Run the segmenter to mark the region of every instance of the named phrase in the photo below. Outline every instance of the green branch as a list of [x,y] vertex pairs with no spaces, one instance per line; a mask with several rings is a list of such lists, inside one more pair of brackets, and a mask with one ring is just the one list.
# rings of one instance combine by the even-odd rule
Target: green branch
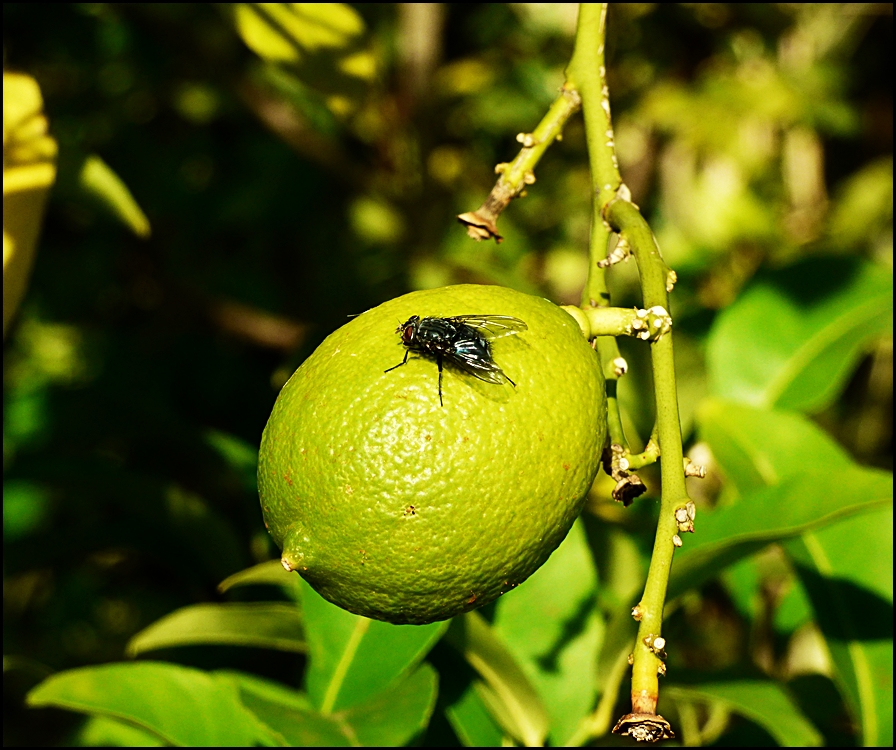
[[[638,636],[632,655],[632,712],[620,719],[613,731],[649,740],[673,736],[667,721],[655,713],[659,691],[658,675],[665,672],[665,643],[661,635],[664,604],[674,549],[681,542],[678,531],[692,530],[693,508],[686,495],[682,444],[679,419],[668,296],[676,277],[663,261],[650,228],[633,203],[621,179],[616,158],[605,65],[606,4],[581,4],[574,54],[567,69],[567,86],[573,86],[581,95],[592,180],[592,220],[589,276],[581,304],[586,313],[610,306],[610,297],[606,282],[606,269],[629,248],[637,260],[647,324],[644,338],[650,340],[657,414],[656,439],[639,459],[647,460],[661,451],[662,497],[654,548],[644,593],[633,615],[639,622]],[[621,461],[627,451],[618,415],[610,415],[610,426],[616,422],[620,440],[612,453]],[[605,367],[619,355],[614,343],[597,347]],[[615,253],[607,253],[611,231],[618,232],[621,246]],[[633,480],[627,470],[618,485]],[[610,408],[619,409],[613,398]]]
[[[671,329],[671,319],[662,307],[656,307],[648,310],[636,308],[621,308],[603,307],[599,308],[563,306],[564,310],[576,319],[585,337],[590,340],[600,337],[630,336],[646,341],[657,340]],[[623,361],[614,364],[617,376],[623,374],[627,366]]]
[[[686,509],[689,502],[685,485],[684,465],[675,376],[672,331],[650,344],[655,388],[657,439],[661,453],[662,498],[654,548],[644,592],[638,607],[639,630],[633,656],[632,715],[654,714],[659,693],[658,674],[664,673],[663,645],[656,646],[662,631],[663,610],[674,550],[680,539],[677,532],[690,529],[682,528],[677,516],[679,510]],[[653,305],[652,309],[667,309],[670,272],[662,260],[652,232],[636,207],[628,201],[616,200],[608,205],[605,214],[612,227],[627,239],[638,264],[645,304]]]
[[[591,169],[592,208],[589,250],[589,274],[581,297],[581,308],[586,311],[609,307],[611,303],[606,277],[608,247],[612,234],[603,216],[603,209],[616,195],[622,184],[616,160],[608,94],[605,82],[605,41],[607,4],[580,4],[574,51],[566,71],[566,85],[575,89],[588,104],[583,110],[586,138]],[[644,490],[639,479],[618,467],[615,456],[629,452],[629,444],[625,436],[617,393],[617,382],[627,369],[615,339],[607,337],[596,340],[596,348],[604,370],[607,392],[608,432],[610,446],[618,446],[605,457],[605,469],[617,482],[613,497],[627,505]]]
[[[607,3],[579,5],[575,45],[561,93],[534,132],[517,136],[523,147],[512,163],[497,165],[500,178],[480,209],[458,216],[472,238],[502,240],[495,226],[500,213],[535,180],[533,170],[546,149],[560,134],[569,117],[582,107],[591,173],[592,205],[588,277],[579,308],[566,307],[598,351],[607,381],[608,423],[611,445],[604,453],[604,467],[617,482],[613,496],[627,505],[645,489],[633,470],[660,457],[662,473],[662,499],[654,549],[642,599],[632,614],[640,625],[632,656],[632,712],[621,718],[612,731],[651,741],[674,736],[667,721],[656,714],[659,689],[658,675],[665,672],[665,640],[661,637],[664,604],[674,549],[682,544],[679,532],[693,531],[694,506],[687,496],[674,367],[674,359],[668,297],[677,278],[664,262],[652,233],[622,181],[616,157],[605,65]],[[644,452],[633,456],[624,437],[615,384],[628,367],[619,354],[615,336],[631,335],[650,342],[657,414],[655,430]],[[634,255],[638,265],[644,309],[627,310],[611,307],[606,270],[630,253]],[[606,721],[594,717],[590,727],[606,726]],[[602,712],[611,704],[607,695],[601,702]],[[618,241],[612,249],[609,243],[618,234]]]
[[575,90],[564,86],[547,113],[532,133],[519,133],[517,139],[524,146],[510,163],[500,163],[494,168],[500,177],[483,204],[475,211],[458,215],[458,220],[467,227],[468,236],[477,240],[494,238],[498,244],[503,240],[496,227],[497,219],[513,198],[524,195],[525,186],[535,183],[534,169],[549,145],[555,140],[561,139],[562,130],[568,120],[580,108],[580,98]]

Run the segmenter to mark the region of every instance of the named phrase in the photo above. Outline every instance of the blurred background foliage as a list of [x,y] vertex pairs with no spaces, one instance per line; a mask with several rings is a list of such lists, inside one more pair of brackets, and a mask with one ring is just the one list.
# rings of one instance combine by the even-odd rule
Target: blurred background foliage
[[[36,79],[60,158],[28,290],[4,345],[4,567],[5,739],[8,745],[62,742],[77,720],[59,713],[49,721],[23,709],[23,693],[51,671],[120,659],[132,635],[177,607],[215,599],[222,578],[276,555],[262,524],[254,483],[255,448],[277,391],[306,355],[348,316],[412,289],[463,282],[496,283],[577,305],[587,271],[589,176],[581,119],[574,119],[535,171],[539,181],[501,217],[502,244],[471,242],[453,216],[478,206],[495,181],[493,166],[516,153],[515,135],[534,127],[558,91],[571,50],[577,11],[573,4],[275,6],[174,4],[46,5],[4,4],[4,67]],[[814,291],[823,296],[840,280],[871,275],[843,295],[877,295],[892,272],[892,6],[885,4],[619,4],[609,10],[608,71],[621,172],[680,279],[672,299],[685,436],[694,442],[694,417],[709,392],[761,406],[781,404],[744,379],[733,383],[706,359],[724,359],[725,326],[751,329],[759,349],[773,321],[760,293],[771,287],[789,290],[798,326]],[[892,345],[877,311],[837,354],[831,386],[782,403],[809,414],[858,462],[892,468]],[[621,341],[632,368],[620,387],[630,439],[645,441],[653,422],[647,348]],[[227,665],[293,682],[301,662],[259,649],[199,649],[183,658],[200,667]],[[713,592],[715,654],[691,656],[726,666],[725,643],[775,644],[754,632],[726,595]],[[606,508],[607,478],[597,481],[589,511],[626,529],[646,548],[653,534]],[[638,304],[634,263],[610,271],[615,305]],[[717,476],[700,487],[707,503],[726,493]],[[755,315],[732,304],[755,297]],[[750,369],[750,351],[732,353]]]

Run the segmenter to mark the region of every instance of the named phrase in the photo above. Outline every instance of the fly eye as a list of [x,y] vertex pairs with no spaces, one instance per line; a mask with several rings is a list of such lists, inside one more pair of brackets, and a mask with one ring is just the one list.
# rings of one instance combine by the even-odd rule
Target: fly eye
[[407,342],[412,342],[415,336],[415,331],[414,326],[409,325],[405,327],[402,333],[402,339]]

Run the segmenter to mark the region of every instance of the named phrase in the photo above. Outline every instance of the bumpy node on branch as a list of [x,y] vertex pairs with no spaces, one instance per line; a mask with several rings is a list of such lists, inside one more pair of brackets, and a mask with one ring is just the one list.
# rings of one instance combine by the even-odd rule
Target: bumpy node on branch
[[607,257],[597,262],[598,268],[607,268],[620,262],[627,261],[631,255],[631,249],[628,240],[620,235],[616,244],[615,248],[611,251]]
[[692,462],[690,458],[685,457],[684,464],[684,473],[686,477],[706,478],[706,467]]
[[636,318],[633,322],[631,335],[644,340],[651,340],[656,341],[670,331],[672,327],[672,319],[668,312],[661,306],[654,306],[647,310],[643,309],[636,309]]

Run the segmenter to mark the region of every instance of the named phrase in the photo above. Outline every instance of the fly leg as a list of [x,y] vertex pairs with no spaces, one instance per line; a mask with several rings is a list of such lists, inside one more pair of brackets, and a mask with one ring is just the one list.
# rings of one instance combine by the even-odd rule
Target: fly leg
[[443,407],[442,392],[442,380],[443,362],[443,358],[440,353],[437,358],[438,367],[439,375],[439,386],[438,384],[440,402],[440,406]]
[[384,371],[386,373],[397,368],[398,367],[403,365],[407,362],[410,351],[409,349],[406,349],[403,361],[397,365],[394,366]]

